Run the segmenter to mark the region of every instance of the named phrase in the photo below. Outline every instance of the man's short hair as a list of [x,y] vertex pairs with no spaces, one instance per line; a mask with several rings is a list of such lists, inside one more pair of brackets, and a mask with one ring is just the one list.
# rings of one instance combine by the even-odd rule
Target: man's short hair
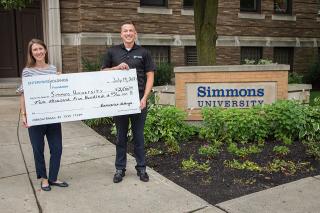
[[131,20],[125,20],[127,21],[123,21],[121,25],[121,29],[122,31],[122,26],[126,24],[133,25],[135,28],[136,30],[136,26],[135,23]]

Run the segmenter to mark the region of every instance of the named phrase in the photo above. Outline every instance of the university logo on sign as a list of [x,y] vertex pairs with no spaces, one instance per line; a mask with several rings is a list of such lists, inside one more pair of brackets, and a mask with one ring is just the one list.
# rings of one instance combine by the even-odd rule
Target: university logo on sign
[[276,101],[276,82],[245,82],[241,83],[186,83],[187,95],[187,108],[192,109],[207,107],[239,108],[245,108],[252,107],[258,105],[270,104]]

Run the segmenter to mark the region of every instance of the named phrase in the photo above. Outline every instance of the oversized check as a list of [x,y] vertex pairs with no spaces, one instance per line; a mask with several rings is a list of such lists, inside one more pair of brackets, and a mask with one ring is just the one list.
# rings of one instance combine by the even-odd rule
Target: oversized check
[[23,78],[23,84],[28,125],[30,126],[53,123],[87,119],[128,114],[140,113],[140,105],[136,69],[128,70],[103,71],[93,72],[88,72],[57,75],[42,75]]

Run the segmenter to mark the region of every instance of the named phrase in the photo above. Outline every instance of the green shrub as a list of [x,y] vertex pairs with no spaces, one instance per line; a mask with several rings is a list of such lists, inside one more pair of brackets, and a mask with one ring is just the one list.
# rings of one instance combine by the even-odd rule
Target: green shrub
[[224,161],[224,165],[229,168],[241,170],[245,170],[261,172],[263,168],[256,163],[251,161],[247,160],[243,162],[241,162],[235,159],[231,160],[233,161],[226,160]]
[[147,151],[146,155],[149,156],[155,156],[164,154],[165,153],[161,150],[153,148],[149,148]]
[[268,123],[270,136],[278,140],[281,140],[284,144],[289,145],[295,140],[299,139],[299,132],[303,129],[306,124],[306,119],[305,106],[295,101],[277,101],[276,103],[269,105],[264,106],[266,114],[266,119]]
[[[247,109],[233,109],[211,108],[202,108],[203,121],[203,125],[200,130],[200,136],[205,139],[213,142],[228,143],[228,151],[240,157],[245,157],[249,154],[255,153],[259,153],[259,150],[267,138],[274,139],[282,141],[284,145],[290,145],[294,141],[300,140],[306,148],[308,154],[320,160],[320,106],[310,106],[301,104],[295,101],[277,101],[276,103]],[[285,155],[290,151],[280,145],[273,150],[278,154]],[[257,145],[246,145],[248,143],[257,142]]]
[[268,126],[264,117],[264,113],[263,109],[259,108],[241,109],[234,108],[230,109],[214,108],[202,108],[203,126],[200,130],[200,135],[204,138],[211,141],[242,142],[240,143],[255,142],[260,142],[264,141],[268,134]]
[[271,173],[278,172],[282,171],[281,172],[288,175],[294,175],[297,171],[309,169],[307,167],[309,166],[310,168],[310,163],[308,162],[300,162],[296,163],[292,161],[287,161],[278,159],[274,159],[272,162],[268,163],[268,165],[264,168],[265,172]]
[[0,3],[0,8],[4,8],[6,10],[20,9],[24,8],[30,4],[32,4],[32,1],[34,0],[1,0]]
[[97,57],[98,58],[94,60],[90,60],[88,59],[83,57],[81,58],[81,62],[83,67],[83,71],[97,71],[101,70],[102,60],[102,55],[101,55]]
[[220,148],[219,146],[211,145],[204,145],[199,148],[198,152],[200,155],[204,155],[210,158],[215,157],[220,153]]
[[311,106],[307,106],[305,111],[307,116],[306,121],[304,128],[300,130],[299,135],[300,140],[302,140],[302,143],[305,145],[307,154],[314,156],[315,158],[320,160],[320,106],[316,106],[312,107]]
[[300,84],[304,82],[303,80],[304,76],[295,72],[290,72],[288,75],[288,83],[291,84]]
[[83,121],[87,126],[92,127],[93,127],[106,124],[112,124],[113,122],[112,118],[110,117],[102,117],[104,118],[99,118],[93,119],[83,120]]
[[232,143],[229,144],[227,148],[228,152],[232,154],[242,158],[246,157],[251,154],[256,154],[261,153],[262,149],[260,148],[256,145],[251,145],[247,147],[244,147],[238,148],[237,144],[232,142]]
[[274,152],[279,155],[284,156],[286,156],[290,151],[288,147],[286,146],[276,146],[273,148],[273,152]]
[[157,66],[157,69],[155,73],[154,84],[154,86],[166,85],[171,84],[171,79],[173,75],[173,66],[171,64],[167,63],[161,63],[161,64]]
[[259,59],[258,62],[259,65],[273,64],[272,60],[268,59]]
[[316,87],[317,84],[319,87],[320,77],[320,62],[318,59],[317,61],[311,64],[308,69],[306,74],[305,75],[305,82],[313,85],[313,87]]
[[200,137],[201,137],[210,141],[224,141],[226,136],[225,134],[226,130],[225,125],[225,117],[223,113],[222,114],[223,109],[221,108],[203,108],[201,112],[202,112],[203,120],[203,125],[200,129]]
[[273,63],[272,60],[266,59],[260,59],[256,61],[257,60],[249,59],[244,59],[244,64],[248,65],[252,65],[256,64],[260,65],[271,64]]
[[196,172],[197,171],[208,172],[210,169],[209,162],[203,163],[201,164],[197,162],[197,161],[193,159],[193,156],[189,156],[191,157],[187,160],[183,160],[182,163],[182,170],[186,171],[190,173]]
[[313,141],[315,140],[310,141],[304,140],[303,143],[305,145],[306,149],[306,153],[311,156],[315,157],[315,159],[320,160],[320,143],[319,139],[318,141]]
[[320,97],[317,97],[313,99],[313,106],[320,106]]
[[184,121],[186,117],[186,113],[178,108],[171,106],[167,106],[151,105],[149,110],[145,125],[145,138],[146,144],[161,141],[165,142],[165,143],[168,148],[169,152],[180,152],[179,142],[188,139],[191,135],[195,134],[196,130],[195,127],[189,125]]

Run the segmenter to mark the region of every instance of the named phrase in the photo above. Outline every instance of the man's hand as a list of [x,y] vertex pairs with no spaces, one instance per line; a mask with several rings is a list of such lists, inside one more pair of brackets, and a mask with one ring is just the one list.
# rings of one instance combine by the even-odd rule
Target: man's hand
[[143,97],[140,101],[140,109],[143,110],[146,106],[147,102],[147,98]]
[[128,65],[129,64],[127,64],[123,62],[118,65],[110,68],[106,68],[102,69],[102,71],[115,70],[129,70],[130,69]]
[[130,69],[129,68],[128,64],[127,64],[123,62],[117,66],[112,68],[113,69],[126,70]]

